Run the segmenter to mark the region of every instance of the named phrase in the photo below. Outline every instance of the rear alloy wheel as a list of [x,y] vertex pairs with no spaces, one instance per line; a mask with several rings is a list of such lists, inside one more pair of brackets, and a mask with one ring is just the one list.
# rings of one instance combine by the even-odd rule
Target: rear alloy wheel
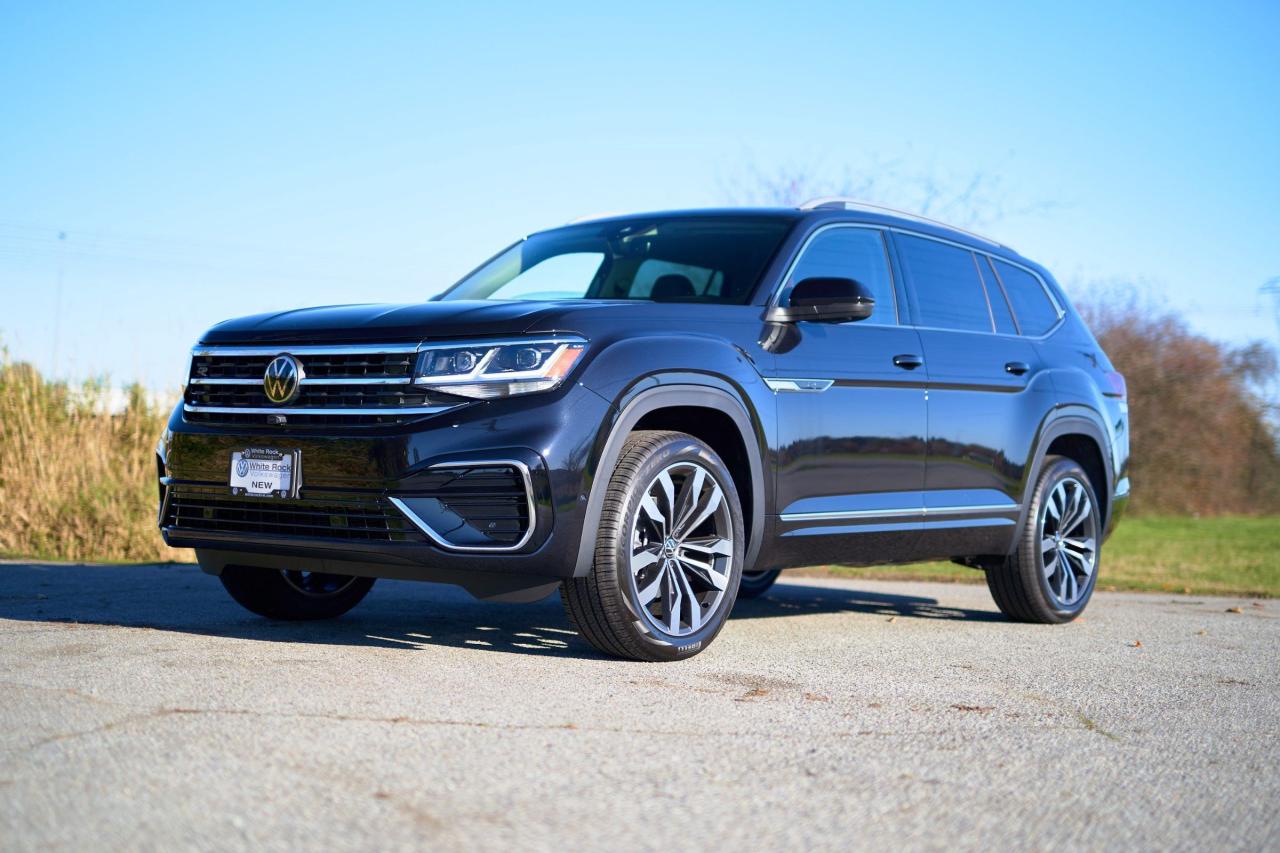
[[290,621],[326,619],[342,615],[358,604],[371,589],[375,579],[300,570],[279,570],[235,565],[225,567],[220,576],[223,585],[235,600],[250,611],[267,618]]
[[638,660],[657,661],[686,658],[705,648],[721,629],[736,597],[741,572],[743,525],[738,497],[726,468],[714,451],[690,435],[675,432],[641,431],[629,437],[610,481],[602,515],[594,564],[588,577],[567,580],[561,593],[571,619],[585,639],[606,653]]
[[1044,504],[1040,521],[1041,537],[1041,569],[1055,603],[1061,609],[1071,608],[1086,594],[1091,585],[1097,561],[1097,515],[1089,489],[1079,480],[1068,476],[1057,482]]
[[771,589],[780,574],[779,569],[751,572],[743,572],[738,594],[738,599],[750,599],[760,597]]
[[1102,529],[1102,520],[1094,488],[1086,472],[1070,458],[1052,456],[1046,458],[1017,548],[1002,564],[987,570],[988,585],[1000,610],[1015,621],[1054,623],[1070,621],[1084,611],[1095,586],[1098,572]]

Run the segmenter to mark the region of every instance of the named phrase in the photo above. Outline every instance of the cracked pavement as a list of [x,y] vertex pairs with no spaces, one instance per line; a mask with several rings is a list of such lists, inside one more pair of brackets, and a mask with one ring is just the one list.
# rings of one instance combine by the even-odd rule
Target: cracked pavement
[[984,586],[785,577],[768,598],[745,602],[708,652],[678,664],[640,664],[600,658],[570,630],[556,598],[532,605],[485,605],[450,587],[381,581],[362,605],[335,623],[288,624],[261,620],[235,606],[216,581],[190,566],[91,566],[6,563],[0,571],[0,848],[200,849],[295,848],[644,849],[749,847],[827,849],[889,845],[937,848],[1277,849],[1280,836],[1280,601],[1098,592],[1083,620],[1067,626],[1017,626],[1000,618]]

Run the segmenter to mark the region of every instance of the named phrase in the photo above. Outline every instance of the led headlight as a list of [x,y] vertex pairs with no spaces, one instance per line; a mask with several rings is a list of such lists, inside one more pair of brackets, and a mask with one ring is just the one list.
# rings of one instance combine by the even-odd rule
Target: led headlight
[[416,384],[458,396],[486,399],[550,390],[558,386],[584,351],[586,342],[579,338],[556,338],[483,342],[427,346],[419,352],[415,375]]

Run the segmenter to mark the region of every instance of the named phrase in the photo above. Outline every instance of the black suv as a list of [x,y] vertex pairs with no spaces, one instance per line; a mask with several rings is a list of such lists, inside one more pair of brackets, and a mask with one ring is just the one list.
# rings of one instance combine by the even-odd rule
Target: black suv
[[443,294],[422,304],[333,306],[258,315],[217,324],[192,349],[188,386],[158,446],[159,521],[166,543],[196,549],[198,560],[247,609],[278,620],[336,617],[355,606],[379,577],[449,582],[486,599],[533,602],[559,588],[573,625],[600,651],[635,659],[666,660],[696,654],[718,634],[738,597],[764,594],[783,568],[826,563],[867,564],[946,558],[984,571],[999,609],[1017,621],[1063,623],[1082,612],[1096,583],[1100,546],[1127,504],[1128,413],[1123,381],[1047,270],[998,243],[933,222],[837,198],[788,209],[665,212],[585,221],[535,234],[503,250]]

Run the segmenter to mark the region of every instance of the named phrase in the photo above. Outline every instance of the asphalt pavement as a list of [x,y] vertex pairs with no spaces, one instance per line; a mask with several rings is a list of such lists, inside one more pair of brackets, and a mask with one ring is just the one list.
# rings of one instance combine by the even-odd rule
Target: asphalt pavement
[[1082,620],[1066,626],[1018,626],[999,616],[984,586],[787,578],[765,599],[742,604],[709,650],[680,664],[641,664],[601,658],[571,631],[556,597],[534,605],[485,605],[448,586],[381,581],[358,609],[334,623],[288,624],[261,620],[235,606],[216,581],[190,566],[0,565],[0,845],[1,849],[635,849],[639,850],[921,848],[1280,849],[1280,601],[1099,592]]

